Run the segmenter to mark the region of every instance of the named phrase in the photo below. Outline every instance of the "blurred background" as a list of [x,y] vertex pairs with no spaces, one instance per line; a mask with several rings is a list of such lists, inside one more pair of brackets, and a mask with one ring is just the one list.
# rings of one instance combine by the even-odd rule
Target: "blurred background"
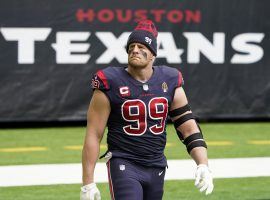
[[[92,95],[91,80],[94,73],[98,70],[110,66],[127,66],[127,56],[125,47],[128,36],[140,19],[151,19],[159,30],[158,39],[159,47],[155,65],[166,65],[176,68],[182,72],[184,80],[184,87],[194,115],[201,122],[201,126],[208,143],[209,158],[235,158],[270,157],[270,42],[269,38],[270,28],[270,0],[206,0],[202,1],[190,0],[167,1],[163,0],[150,1],[90,0],[68,1],[56,0],[37,1],[31,0],[0,0],[0,166],[40,164],[81,163],[81,152],[85,131],[87,109]],[[215,193],[207,199],[270,199],[269,187],[270,176],[254,178],[224,179],[216,180]],[[30,200],[43,199],[78,199],[80,182],[75,185],[7,187],[0,184],[0,200],[24,199]],[[206,199],[193,190],[193,183],[189,181],[166,181],[164,199]],[[168,159],[190,159],[184,148],[179,142],[172,126],[168,125],[168,144],[165,152]],[[105,198],[109,199],[107,183],[100,183],[100,187]],[[104,138],[101,147],[101,153],[106,152],[106,138]],[[178,189],[183,188],[184,193]]]

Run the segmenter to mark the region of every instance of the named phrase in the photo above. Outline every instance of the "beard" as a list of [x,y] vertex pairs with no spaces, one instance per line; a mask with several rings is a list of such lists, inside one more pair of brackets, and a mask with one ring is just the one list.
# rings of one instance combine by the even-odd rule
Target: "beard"
[[143,68],[147,66],[147,62],[143,62],[140,60],[136,59],[132,59],[128,61],[128,63],[131,67],[138,68]]
[[147,66],[148,64],[147,59],[148,61],[147,57],[148,59],[147,53],[141,50],[140,50],[138,55],[136,56],[134,54],[134,57],[139,57],[138,58],[134,58],[132,57],[128,59],[128,64],[133,67],[139,68],[143,68]]

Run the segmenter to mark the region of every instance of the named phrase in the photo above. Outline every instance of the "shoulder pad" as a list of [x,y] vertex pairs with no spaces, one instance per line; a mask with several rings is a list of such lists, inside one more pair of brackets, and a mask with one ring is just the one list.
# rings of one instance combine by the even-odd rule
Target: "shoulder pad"
[[170,80],[174,81],[175,88],[176,87],[180,87],[184,85],[184,82],[183,77],[181,72],[176,68],[165,66],[161,66],[161,68],[164,74],[168,75]]
[[109,82],[103,70],[99,70],[92,78],[92,80],[91,85],[92,89],[109,90],[110,89]]

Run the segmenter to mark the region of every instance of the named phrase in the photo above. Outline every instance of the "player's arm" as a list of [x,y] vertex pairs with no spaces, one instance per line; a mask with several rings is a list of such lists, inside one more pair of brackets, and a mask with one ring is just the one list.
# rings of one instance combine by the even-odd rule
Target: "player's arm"
[[[182,87],[178,87],[175,91],[174,98],[170,108],[170,113],[169,113],[177,131],[177,133],[182,142],[186,145],[188,153],[189,153],[196,163],[198,167],[196,176],[195,185],[200,188],[200,192],[206,190],[206,194],[212,193],[213,188],[212,177],[210,172],[208,168],[208,162],[206,144],[203,138],[203,136],[198,124],[195,120],[190,109],[186,95]],[[206,184],[200,184],[201,178],[206,172],[210,176]]]
[[[188,106],[188,101],[184,91],[182,87],[180,87],[175,90],[175,93],[173,101],[170,110],[170,115],[172,116],[172,120],[176,126],[175,128],[177,129],[178,135],[183,142],[187,141],[186,139],[190,137],[190,136],[194,134],[201,133],[201,132],[194,118],[193,117],[192,112]],[[197,165],[202,164],[208,164],[207,155],[206,149],[205,146],[198,144],[199,145],[193,148],[189,146],[193,143],[189,143],[191,144],[186,144],[188,152],[189,152],[192,157],[195,161]],[[178,113],[176,113],[177,108],[178,109],[185,108],[183,107],[187,106],[186,110],[183,109],[183,111]],[[173,111],[177,114],[173,115],[172,115]]]
[[90,187],[85,189],[91,189],[91,187],[94,183],[94,172],[95,166],[99,156],[100,143],[104,134],[104,131],[106,127],[107,121],[111,110],[109,101],[107,97],[103,92],[99,90],[95,90],[92,97],[87,114],[87,126],[85,139],[83,148],[82,153],[82,165],[83,173],[82,180],[84,186],[88,186]]

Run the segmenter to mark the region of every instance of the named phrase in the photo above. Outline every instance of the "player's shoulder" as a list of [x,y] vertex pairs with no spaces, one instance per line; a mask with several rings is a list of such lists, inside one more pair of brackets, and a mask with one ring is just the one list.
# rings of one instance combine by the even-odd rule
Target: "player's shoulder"
[[158,71],[158,72],[167,76],[173,77],[178,76],[179,73],[181,73],[179,69],[171,67],[164,65],[160,65],[162,66],[154,66],[154,69]]
[[111,86],[111,82],[112,84],[113,80],[115,80],[120,76],[123,70],[123,68],[121,67],[110,66],[103,69],[98,70],[94,75],[92,79],[92,88],[95,88],[103,90],[109,90]]
[[175,82],[177,86],[182,86],[183,82],[183,77],[181,71],[179,69],[171,67],[164,65],[160,65],[162,66],[154,66],[154,69],[158,71],[157,72],[159,75],[160,76],[166,77],[167,80],[170,80],[170,82]]
[[109,66],[103,69],[102,70],[102,71],[107,72],[114,72],[121,71],[123,67],[111,66]]
[[106,76],[107,79],[113,79],[121,74],[123,70],[123,67],[120,67],[110,66],[103,69],[99,70],[98,70],[96,74],[98,75],[103,74],[105,76]]

